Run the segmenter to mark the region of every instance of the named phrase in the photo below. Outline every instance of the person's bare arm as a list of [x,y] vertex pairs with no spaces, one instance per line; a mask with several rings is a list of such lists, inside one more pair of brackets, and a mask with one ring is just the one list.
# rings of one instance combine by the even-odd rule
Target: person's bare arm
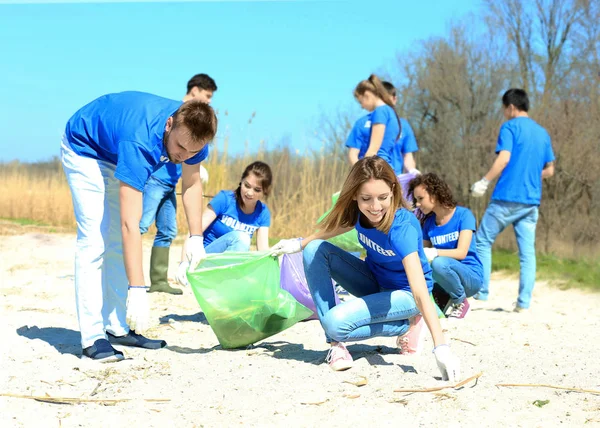
[[260,251],[267,251],[269,248],[269,243],[268,239],[269,231],[269,227],[259,227],[256,232],[256,236],[257,250]]
[[353,229],[355,227],[347,227],[343,228],[339,228],[335,230],[329,232],[323,231],[318,231],[311,235],[301,241],[301,248],[305,248],[311,241],[319,239],[327,240],[328,239],[339,235],[347,232]]
[[508,150],[501,150],[498,154],[492,166],[488,172],[483,177],[489,181],[491,181],[499,176],[508,164],[510,160],[511,154]]
[[348,153],[348,158],[351,165],[354,165],[359,159],[358,160],[359,153],[359,149],[353,148],[349,148]]
[[372,125],[371,130],[371,136],[368,149],[366,153],[365,152],[365,157],[373,156],[377,155],[378,152],[382,144],[385,131],[385,124],[380,123]]
[[442,256],[452,258],[458,260],[463,260],[467,255],[471,242],[473,235],[473,231],[469,230],[462,230],[459,234],[458,244],[456,249],[438,249],[438,256]]
[[416,163],[412,152],[410,153],[405,153],[403,156],[403,165],[404,171],[409,172],[412,170],[416,169]]
[[202,184],[200,178],[200,174],[198,165],[189,165],[183,162],[182,167],[182,198],[190,236],[203,234],[202,221]]
[[547,163],[542,171],[542,179],[544,179],[549,178],[553,176],[555,172],[554,161]]
[[143,272],[142,251],[142,243],[140,229],[139,227],[143,208],[143,201],[142,192],[121,181],[119,192],[121,224],[121,229],[123,244],[123,256],[127,277],[130,285],[145,285]]

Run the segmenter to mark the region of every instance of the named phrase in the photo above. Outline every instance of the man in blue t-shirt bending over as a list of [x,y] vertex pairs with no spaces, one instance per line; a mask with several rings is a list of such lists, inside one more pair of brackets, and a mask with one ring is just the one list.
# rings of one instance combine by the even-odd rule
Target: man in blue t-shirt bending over
[[[162,292],[178,295],[182,294],[182,290],[170,286],[168,282],[168,271],[170,246],[177,233],[176,211],[177,207],[175,188],[182,174],[182,168],[180,164],[168,163],[153,173],[146,183],[143,193],[143,212],[140,224],[140,230],[143,235],[155,221],[157,231],[152,248],[150,262],[150,278],[151,286],[148,292]],[[213,95],[217,90],[217,86],[214,80],[206,74],[197,74],[188,81],[186,94],[182,101],[185,102],[194,99],[210,105]],[[201,178],[207,171],[200,165]]]
[[519,312],[529,308],[536,274],[535,233],[542,190],[542,179],[550,177],[554,174],[554,154],[552,150],[550,137],[546,130],[528,116],[529,100],[525,91],[521,89],[509,89],[502,97],[504,115],[507,120],[501,127],[496,148],[497,158],[485,176],[471,187],[472,196],[481,197],[485,194],[490,181],[500,176],[477,232],[477,253],[483,265],[483,286],[475,298],[482,300],[488,300],[491,266],[491,248],[498,234],[508,226],[513,224],[520,255],[520,274],[519,295],[514,311]]
[[113,344],[155,349],[166,346],[165,341],[148,339],[142,335],[149,325],[149,307],[143,270],[140,225],[143,203],[142,193],[151,174],[167,163],[182,164],[182,197],[190,233],[184,252],[194,266],[206,255],[202,238],[202,188],[199,164],[208,154],[207,144],[214,138],[217,128],[217,118],[212,108],[203,102],[194,100],[184,103],[141,92],[123,92],[103,96],[82,107],[68,120],[61,146],[61,161],[71,191],[77,227],[77,242],[75,256],[75,285],[77,313],[81,335],[82,357],[100,362],[111,362],[125,359],[122,351],[113,348]]

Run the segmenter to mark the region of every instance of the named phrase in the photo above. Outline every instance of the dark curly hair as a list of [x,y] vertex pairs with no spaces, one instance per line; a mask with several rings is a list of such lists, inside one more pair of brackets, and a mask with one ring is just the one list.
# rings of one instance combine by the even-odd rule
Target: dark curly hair
[[416,187],[423,185],[428,194],[435,199],[436,203],[440,204],[446,208],[452,209],[452,208],[456,207],[457,203],[448,184],[435,173],[425,173],[427,174],[419,175],[409,182],[408,193],[412,198],[413,205],[416,206],[416,200],[414,196],[414,191]]

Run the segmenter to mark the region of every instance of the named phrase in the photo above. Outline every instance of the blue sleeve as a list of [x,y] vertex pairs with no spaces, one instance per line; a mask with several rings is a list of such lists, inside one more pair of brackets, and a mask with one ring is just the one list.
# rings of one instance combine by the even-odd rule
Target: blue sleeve
[[476,220],[473,214],[469,209],[465,208],[459,224],[459,232],[463,230],[471,230],[475,232],[476,230]]
[[390,231],[390,242],[395,253],[403,259],[414,252],[418,252],[418,232],[413,225],[402,225]]
[[[371,123],[372,125],[379,124],[383,124],[387,126],[388,123],[390,119],[390,113],[391,107],[390,107],[386,105],[386,106],[382,106],[375,109],[372,114],[371,117]],[[387,106],[388,108],[384,108]]]
[[431,228],[431,220],[430,222],[431,217],[426,219],[422,227],[423,239],[424,240],[430,241],[429,232]]
[[185,161],[186,164],[193,165],[197,164],[204,160],[208,157],[209,151],[209,144],[206,144],[202,150],[198,153],[189,159]]
[[418,151],[418,147],[414,132],[408,121],[405,119],[401,118],[401,130],[402,134],[401,137],[401,150],[402,154],[417,152]]
[[512,152],[514,137],[509,125],[507,121],[507,123],[503,124],[500,130],[496,148],[496,154],[503,150],[507,151]]
[[135,142],[129,141],[120,141],[118,144],[118,158],[115,173],[115,178],[131,186],[140,191],[143,191],[147,180],[153,172],[153,170],[157,163],[154,159],[153,155],[143,146]]
[[221,190],[209,203],[209,205],[213,210],[217,216],[226,212],[229,204],[229,198],[226,191]]
[[271,221],[271,216],[270,211],[266,205],[263,205],[263,212],[262,210],[261,216],[258,223],[260,228],[261,227],[270,227]]
[[347,138],[345,146],[349,148],[361,149],[361,144],[358,138],[357,137],[357,121],[353,127],[350,133]]
[[544,161],[544,165],[555,160],[555,155],[554,155],[551,143],[550,137],[548,136],[545,147]]

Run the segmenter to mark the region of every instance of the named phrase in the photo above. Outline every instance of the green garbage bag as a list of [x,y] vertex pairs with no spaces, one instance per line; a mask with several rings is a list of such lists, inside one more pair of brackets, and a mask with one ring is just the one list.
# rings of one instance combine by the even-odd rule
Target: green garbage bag
[[[359,243],[356,229],[353,229],[345,233],[329,239],[327,241],[349,252],[358,252],[363,251],[363,246]],[[332,205],[329,210],[322,215],[318,220],[319,222],[330,212],[337,201],[340,191],[332,195]]]
[[188,271],[187,276],[194,294],[221,346],[226,349],[244,347],[280,332],[311,315],[312,311],[299,303],[290,293],[280,288],[280,272],[277,259],[272,257],[266,252],[227,252],[218,254],[208,254],[206,259],[194,270]]

